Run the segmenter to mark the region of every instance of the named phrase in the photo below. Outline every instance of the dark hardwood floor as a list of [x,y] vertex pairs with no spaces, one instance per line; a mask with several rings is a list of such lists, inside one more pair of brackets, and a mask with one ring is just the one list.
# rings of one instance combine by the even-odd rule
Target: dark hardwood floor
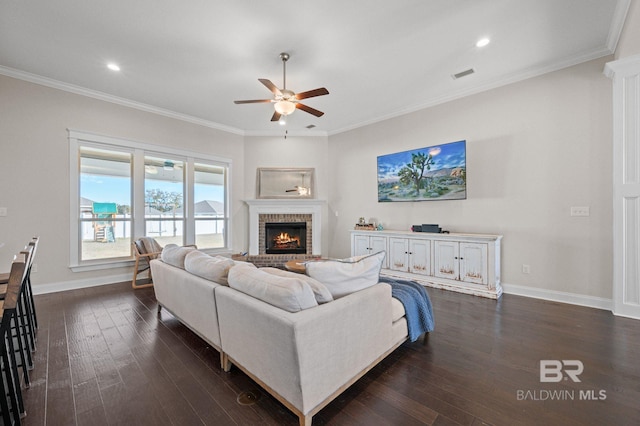
[[[426,343],[406,343],[314,417],[314,425],[485,425],[539,424],[544,425],[640,425],[640,321],[615,317],[610,312],[508,295],[496,301],[429,288],[435,312],[436,328]],[[25,425],[297,425],[297,418],[235,367],[230,374],[220,371],[218,354],[164,310],[158,317],[153,289],[132,290],[127,282],[107,286],[36,296],[36,305],[40,323],[31,388],[24,391],[27,413]],[[578,383],[566,378],[560,382],[540,382],[540,360],[579,360],[585,366]],[[241,395],[247,391],[258,397],[254,404],[243,405]],[[588,400],[587,396],[607,397],[603,400]]]

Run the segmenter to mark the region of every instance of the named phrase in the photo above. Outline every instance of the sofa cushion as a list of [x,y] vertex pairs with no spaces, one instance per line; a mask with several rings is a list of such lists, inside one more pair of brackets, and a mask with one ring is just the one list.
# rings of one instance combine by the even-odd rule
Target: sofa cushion
[[379,275],[385,255],[384,251],[369,255],[361,256],[338,260],[311,261],[306,263],[306,271],[309,276],[319,281],[327,287],[331,293],[334,299],[338,298],[374,285],[379,282]]
[[184,260],[184,267],[187,272],[208,280],[224,285],[228,285],[227,279],[230,268],[235,265],[232,259],[219,256],[211,256],[203,252],[196,250],[188,252]]
[[234,266],[237,267],[243,267],[254,268],[252,269],[258,268],[253,263],[245,261],[240,261],[234,260]]
[[313,278],[306,275],[292,272],[272,267],[264,267],[259,269],[272,274],[283,277],[296,278],[300,279],[307,283],[311,288],[314,294],[316,301],[320,304],[329,302],[333,300],[333,298],[329,290],[320,282]]
[[184,269],[184,263],[186,255],[190,252],[197,249],[194,247],[182,247],[175,244],[168,244],[162,249],[161,260],[168,264],[179,268]]
[[228,282],[230,287],[258,299],[284,310],[291,312],[296,312],[313,307],[318,305],[311,287],[301,279],[297,278],[281,277],[264,271],[258,268],[242,267],[234,267],[229,271]]

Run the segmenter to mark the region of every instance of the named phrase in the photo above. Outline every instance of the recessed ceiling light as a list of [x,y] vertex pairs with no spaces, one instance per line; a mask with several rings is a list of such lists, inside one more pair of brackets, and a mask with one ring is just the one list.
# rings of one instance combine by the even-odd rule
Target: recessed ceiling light
[[110,70],[115,71],[120,71],[120,67],[116,64],[114,63],[110,63],[106,65]]
[[478,40],[476,44],[477,47],[482,47],[486,46],[490,43],[490,39],[488,38],[483,38],[479,40]]

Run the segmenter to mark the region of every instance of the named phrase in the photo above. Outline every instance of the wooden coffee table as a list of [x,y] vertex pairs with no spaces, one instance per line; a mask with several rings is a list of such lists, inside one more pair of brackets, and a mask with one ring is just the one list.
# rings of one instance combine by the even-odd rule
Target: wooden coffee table
[[302,273],[302,274],[306,273],[305,260],[293,259],[288,261],[284,264],[284,265],[287,270],[293,272],[298,273]]

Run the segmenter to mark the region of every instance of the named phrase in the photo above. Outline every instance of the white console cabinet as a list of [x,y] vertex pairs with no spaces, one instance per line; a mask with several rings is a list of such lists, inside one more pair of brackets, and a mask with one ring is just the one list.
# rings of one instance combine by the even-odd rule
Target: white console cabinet
[[497,299],[503,293],[500,281],[500,248],[502,236],[481,234],[454,234],[416,233],[408,231],[388,231],[351,231],[351,249],[352,255],[370,254],[383,250],[387,252],[386,261],[383,266],[382,275],[416,281],[428,286]]

